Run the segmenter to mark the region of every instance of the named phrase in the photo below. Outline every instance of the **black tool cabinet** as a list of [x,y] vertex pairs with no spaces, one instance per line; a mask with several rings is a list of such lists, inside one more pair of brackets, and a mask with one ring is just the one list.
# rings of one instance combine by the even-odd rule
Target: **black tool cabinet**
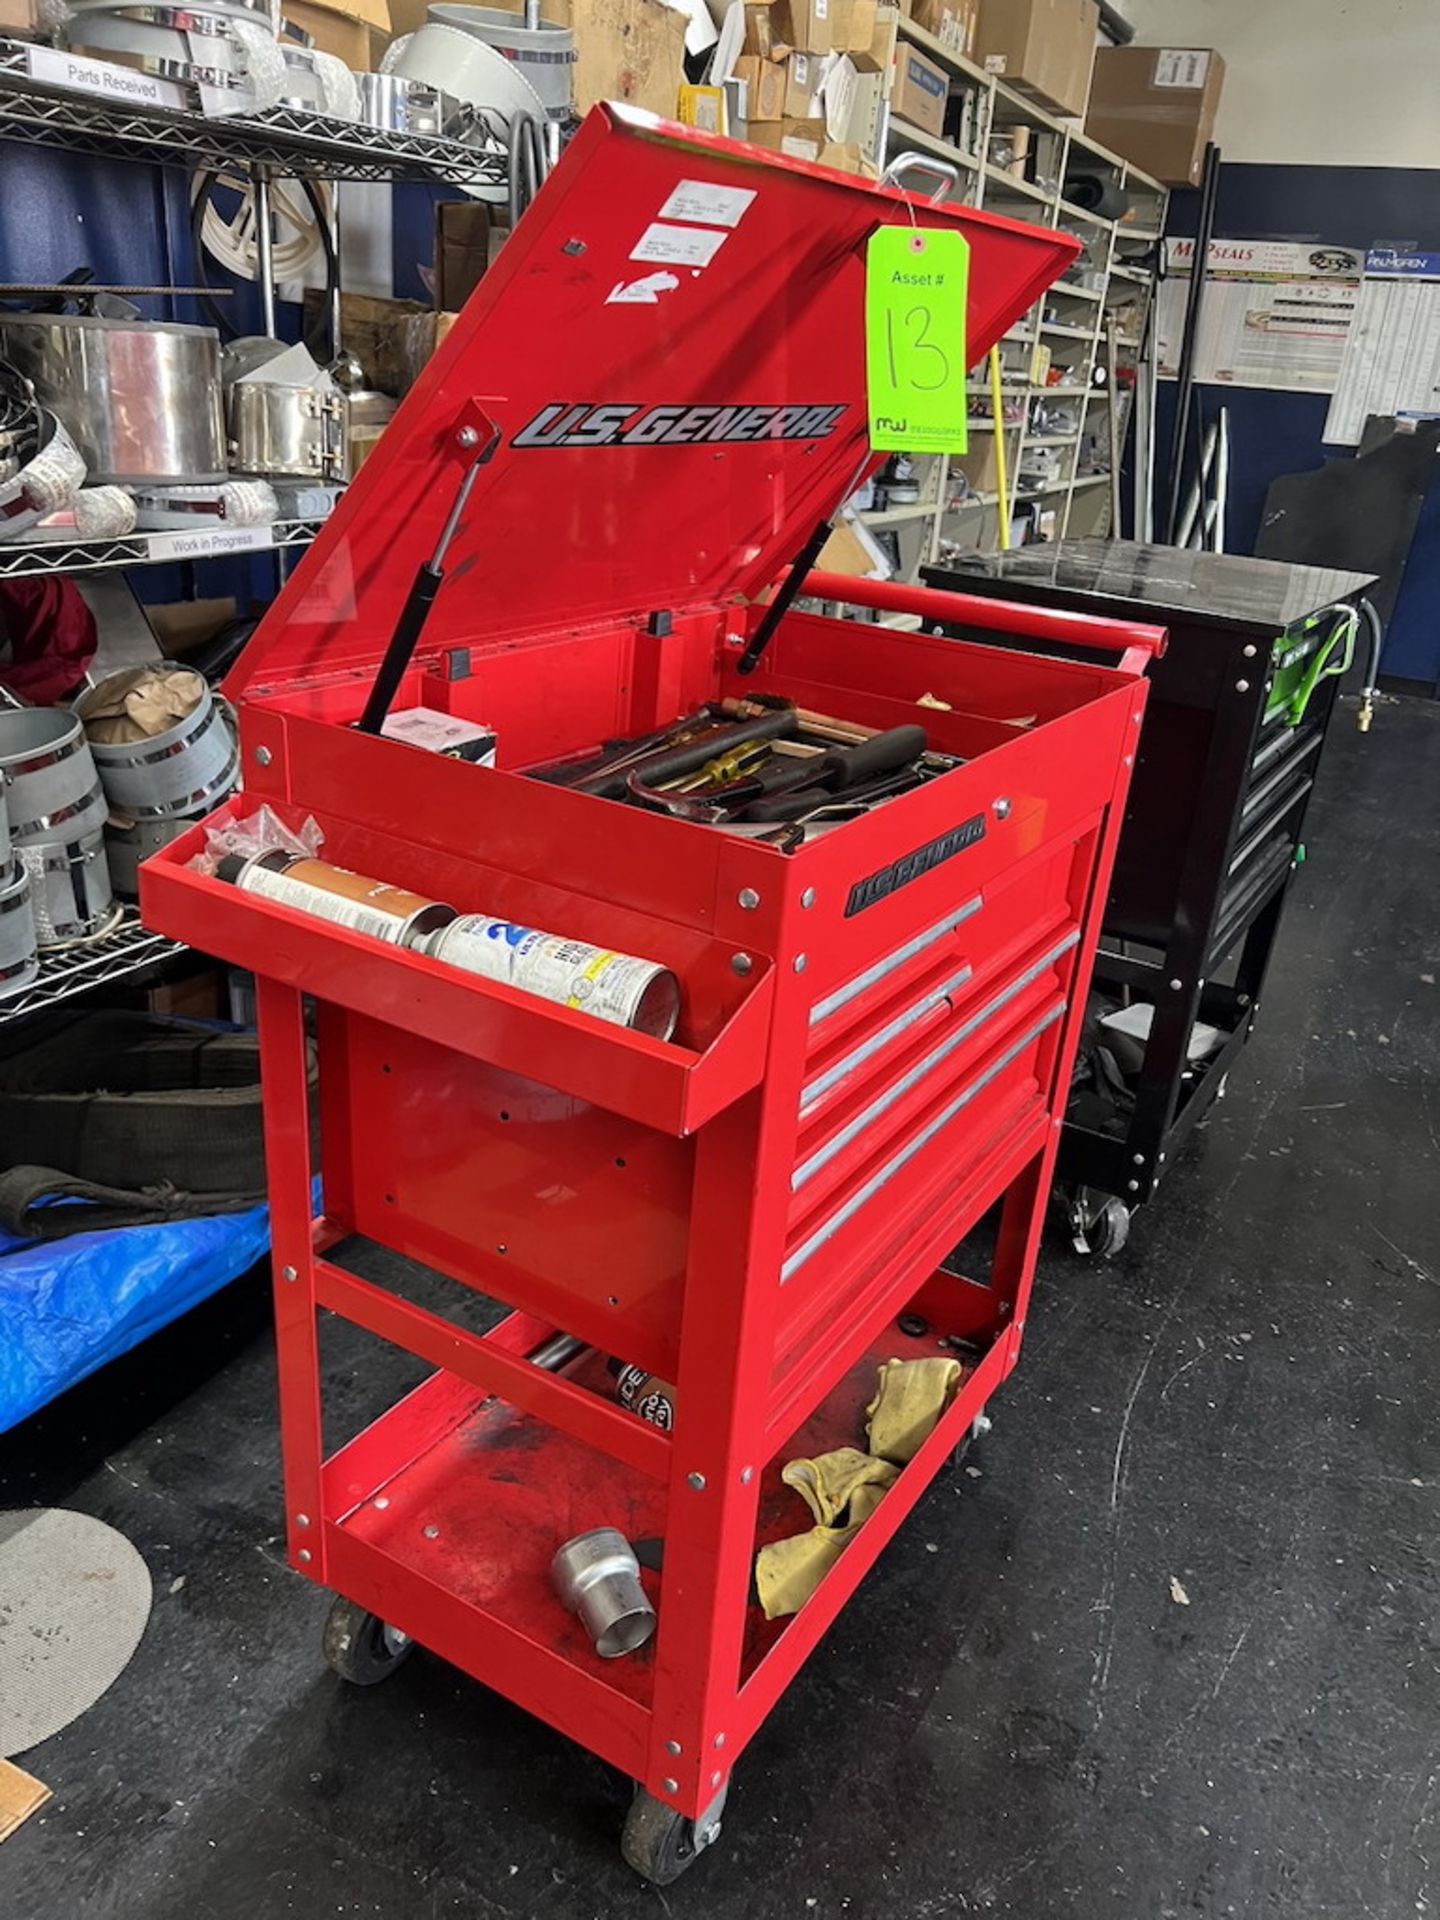
[[[1152,1007],[1142,1057],[1115,1106],[1077,1087],[1067,1119],[1059,1161],[1060,1192],[1077,1247],[1112,1253],[1125,1241],[1131,1210],[1151,1197],[1182,1141],[1214,1098],[1253,1026],[1293,874],[1304,857],[1303,824],[1334,705],[1349,616],[1371,582],[1369,575],[1135,543],[1084,540],[1041,545],[923,570],[930,584],[1034,605],[1145,620],[1169,629],[1168,650],[1149,667],[1152,686],[1095,969],[1095,993],[1112,1003]],[[1201,1060],[1190,1057],[1197,1021],[1219,1030],[1220,1042]],[[1294,717],[1305,679],[1323,665],[1302,714]]]

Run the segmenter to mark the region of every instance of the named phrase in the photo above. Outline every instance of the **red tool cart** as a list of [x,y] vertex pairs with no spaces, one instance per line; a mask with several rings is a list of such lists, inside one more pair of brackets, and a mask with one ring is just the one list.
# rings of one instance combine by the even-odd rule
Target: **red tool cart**
[[[715,1837],[734,1763],[871,1564],[1017,1360],[1074,1047],[1158,630],[826,575],[804,582],[815,597],[965,624],[963,640],[788,612],[752,674],[739,671],[771,587],[868,469],[862,312],[866,239],[885,222],[957,229],[970,241],[969,341],[976,361],[1074,256],[1072,240],[603,107],[592,115],[243,656],[227,688],[239,707],[247,791],[225,811],[319,825],[322,859],[447,903],[648,957],[679,979],[679,1027],[661,1040],[197,871],[203,826],[148,863],[142,879],[146,922],[254,972],[263,1049],[289,1560],[340,1596],[327,1651],[352,1679],[376,1679],[416,1641],[499,1690],[635,1779],[625,1857],[663,1883]],[[758,693],[875,730],[918,721],[954,770],[796,843],[780,844],[531,778],[534,769],[663,727],[704,702]],[[780,1468],[863,1439],[878,1364],[959,1350],[964,1384],[800,1611],[768,1621],[754,1599],[756,1548],[797,1532],[804,1513]],[[648,1646],[606,1659],[552,1585],[551,1557],[572,1536],[602,1526],[650,1546],[642,1578],[659,1625]],[[359,727],[414,582],[451,518],[448,571],[395,699],[494,729],[499,764],[472,765]],[[323,1308],[434,1365],[425,1383],[325,1458],[316,1323]],[[345,1269],[334,1250],[361,1235],[513,1310],[484,1337]],[[616,1402],[612,1357],[672,1386],[669,1430]],[[961,1276],[945,1258],[991,1207],[1000,1220],[990,1270]],[[985,646],[997,630],[1066,640],[1094,653],[1083,665]],[[307,1123],[310,1031],[319,1059],[319,1149]]]

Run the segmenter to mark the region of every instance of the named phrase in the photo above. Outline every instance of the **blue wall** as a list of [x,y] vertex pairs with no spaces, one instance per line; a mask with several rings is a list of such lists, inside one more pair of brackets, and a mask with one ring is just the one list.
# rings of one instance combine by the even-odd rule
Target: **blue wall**
[[[1361,249],[1388,242],[1440,250],[1440,171],[1363,168],[1233,165],[1222,168],[1215,237],[1317,240]],[[1320,468],[1327,456],[1322,441],[1329,397],[1214,387],[1198,389],[1207,424],[1222,404],[1229,410],[1232,446],[1229,544],[1234,551],[1251,551],[1270,483],[1281,475]],[[1384,675],[1423,683],[1440,691],[1440,477],[1438,473],[1424,508],[1384,655]],[[1194,236],[1199,194],[1185,191],[1172,197],[1170,232]],[[1166,382],[1160,393],[1160,448],[1169,446],[1176,388]],[[1351,457],[1331,449],[1330,457]]]

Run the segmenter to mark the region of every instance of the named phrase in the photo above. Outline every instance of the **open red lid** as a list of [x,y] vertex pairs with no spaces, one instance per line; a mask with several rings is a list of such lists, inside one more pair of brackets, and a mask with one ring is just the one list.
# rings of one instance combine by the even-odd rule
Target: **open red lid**
[[969,356],[974,364],[1076,257],[1075,239],[983,212],[939,204],[610,105],[595,108],[254,637],[226,684],[232,697],[379,660],[420,564],[431,556],[473,452],[474,435],[498,427],[502,441],[472,490],[421,651],[756,595],[769,586],[868,471],[864,322],[865,242],[882,223],[958,229],[970,242]]

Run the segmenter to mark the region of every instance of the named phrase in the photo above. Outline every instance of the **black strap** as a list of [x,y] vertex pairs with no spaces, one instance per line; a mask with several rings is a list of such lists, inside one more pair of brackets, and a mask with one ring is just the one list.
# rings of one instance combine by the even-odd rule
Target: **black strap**
[[248,1210],[262,1202],[264,1193],[194,1195],[166,1183],[134,1190],[103,1185],[43,1167],[16,1166],[0,1174],[0,1226],[16,1237],[42,1242],[119,1227],[168,1223],[208,1215]]

